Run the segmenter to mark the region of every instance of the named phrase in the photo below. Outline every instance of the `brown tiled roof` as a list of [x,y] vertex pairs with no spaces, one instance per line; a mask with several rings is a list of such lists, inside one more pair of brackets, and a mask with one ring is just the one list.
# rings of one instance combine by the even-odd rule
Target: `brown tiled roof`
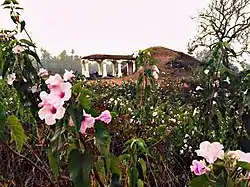
[[87,56],[81,58],[83,59],[96,60],[112,59],[110,60],[135,60],[135,58],[131,55],[114,55],[98,54],[93,54],[95,55],[91,55]]

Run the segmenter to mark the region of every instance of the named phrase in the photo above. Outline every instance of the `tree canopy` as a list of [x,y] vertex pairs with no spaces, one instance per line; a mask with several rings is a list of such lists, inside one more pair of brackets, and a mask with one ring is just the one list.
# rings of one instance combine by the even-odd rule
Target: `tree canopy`
[[208,7],[204,9],[198,13],[198,17],[193,18],[198,22],[198,32],[195,38],[188,43],[188,53],[192,54],[200,50],[206,50],[211,51],[215,43],[220,42],[227,42],[235,51],[237,58],[245,54],[249,54],[249,50],[250,22],[250,0],[212,0],[208,6]]

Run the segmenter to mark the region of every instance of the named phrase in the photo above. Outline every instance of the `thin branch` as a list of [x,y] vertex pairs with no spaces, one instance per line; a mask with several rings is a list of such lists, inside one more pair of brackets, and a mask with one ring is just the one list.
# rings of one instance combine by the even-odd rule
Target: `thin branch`
[[17,152],[4,141],[0,142],[6,147],[14,154],[23,159],[29,163],[33,166],[51,183],[51,186],[55,187],[57,186],[52,180],[49,176],[47,176],[45,172],[38,166],[32,161],[28,158],[23,155],[21,155],[21,154]]
[[247,10],[250,4],[250,0],[213,0],[206,9],[198,13],[198,17],[197,19],[199,24],[198,36],[193,41],[188,43],[188,48],[191,52],[195,50],[200,47],[204,47],[209,48],[207,47],[219,41],[221,42],[226,41],[232,45],[238,43],[243,46],[241,50],[244,54],[248,51],[249,45],[246,44],[249,42],[250,20],[250,12]]
[[154,180],[155,184],[156,187],[158,187],[159,186],[157,182],[157,180],[153,171],[150,165],[150,163],[147,155],[146,157],[146,161],[150,171]]
[[100,186],[101,187],[105,187],[105,186],[102,182],[97,171],[95,166],[93,166],[93,172],[96,179]]

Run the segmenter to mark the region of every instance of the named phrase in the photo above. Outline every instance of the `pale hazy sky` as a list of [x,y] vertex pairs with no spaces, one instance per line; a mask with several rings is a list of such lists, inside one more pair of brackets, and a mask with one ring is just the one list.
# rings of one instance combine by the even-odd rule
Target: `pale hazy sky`
[[[129,54],[136,50],[154,46],[164,46],[176,50],[186,52],[187,41],[196,35],[196,23],[189,17],[197,15],[197,10],[205,7],[210,0],[18,0],[24,9],[21,13],[22,17],[26,22],[28,30],[31,34],[38,47],[42,47],[46,49],[54,55],[58,55],[64,48],[69,53],[73,48],[79,56],[101,53],[116,54]],[[8,11],[0,8],[0,28],[14,28],[9,16]],[[1,5],[5,0],[0,0]]]

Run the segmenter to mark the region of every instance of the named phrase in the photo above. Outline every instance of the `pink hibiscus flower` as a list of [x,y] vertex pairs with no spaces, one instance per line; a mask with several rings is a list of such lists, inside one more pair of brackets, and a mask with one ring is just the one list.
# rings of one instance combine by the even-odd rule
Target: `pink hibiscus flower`
[[231,151],[227,153],[228,155],[233,156],[239,161],[250,163],[250,153],[246,153],[240,150],[235,150],[237,151]]
[[63,101],[61,102],[68,101],[71,97],[72,92],[71,89],[72,85],[68,82],[64,83],[61,83],[61,84],[57,86],[53,86],[50,88],[51,94],[56,96],[61,97],[59,98]]
[[200,176],[198,175],[202,175],[204,174],[208,171],[210,171],[210,170],[205,164],[203,161],[193,160],[192,162],[192,166],[190,166],[191,171],[195,173],[193,174]]
[[7,84],[12,85],[16,78],[16,74],[14,73],[7,75]]
[[43,120],[45,119],[45,123],[48,125],[52,125],[56,123],[56,119],[62,119],[64,116],[65,112],[65,108],[62,106],[61,106],[57,108],[52,105],[48,104],[50,105],[45,105],[39,110],[38,114],[40,119]]
[[152,75],[154,78],[155,79],[157,80],[159,77],[158,73],[155,71],[154,72],[153,70]]
[[47,94],[44,90],[40,93],[40,97],[42,101],[38,104],[38,107],[43,107],[39,110],[38,114],[40,119],[43,120],[45,119],[45,123],[48,125],[52,125],[56,123],[56,119],[62,119],[65,113],[65,108],[62,106],[63,104],[60,98],[57,96],[51,94]]
[[49,74],[47,70],[43,68],[40,68],[38,74],[38,76],[43,77],[44,76],[48,76]]
[[97,117],[94,119],[102,121],[107,124],[111,122],[112,117],[109,111],[107,110],[104,111]]
[[87,128],[93,128],[94,126],[95,120],[96,119],[89,114],[86,114],[84,110],[83,111],[83,119],[81,123],[80,132],[82,135],[86,136],[86,132]]
[[72,70],[70,71],[69,72],[66,68],[65,70],[65,74],[64,72],[63,79],[64,81],[68,81],[75,77],[75,75],[74,75]]
[[153,77],[155,77],[153,78],[157,80],[159,77],[159,72],[160,72],[157,66],[155,65],[153,65],[152,74]]
[[52,95],[59,96],[61,98],[62,102],[67,101],[71,98],[71,93],[72,95],[71,89],[72,85],[68,82],[64,83],[61,76],[58,74],[53,75],[55,76],[50,76],[45,82],[50,90]]
[[60,84],[61,83],[63,83],[62,77],[58,74],[53,75],[49,76],[49,77],[45,82],[48,86],[50,90],[50,87],[56,86]]
[[58,107],[62,106],[63,104],[63,103],[60,97],[56,96],[58,95],[49,94],[44,91],[43,91],[41,92],[40,93],[40,99],[42,100],[38,105],[38,107],[42,107],[46,105],[52,105],[57,108]]
[[17,45],[12,49],[13,53],[18,54],[23,52],[24,51],[24,47],[20,45]]
[[206,159],[207,162],[211,164],[215,162],[218,158],[222,159],[224,155],[223,146],[223,145],[217,142],[209,143],[211,142],[205,141],[200,144],[200,149],[198,150],[196,150],[197,155],[202,157]]
[[69,126],[73,127],[74,125],[73,119],[70,117],[69,122]]

